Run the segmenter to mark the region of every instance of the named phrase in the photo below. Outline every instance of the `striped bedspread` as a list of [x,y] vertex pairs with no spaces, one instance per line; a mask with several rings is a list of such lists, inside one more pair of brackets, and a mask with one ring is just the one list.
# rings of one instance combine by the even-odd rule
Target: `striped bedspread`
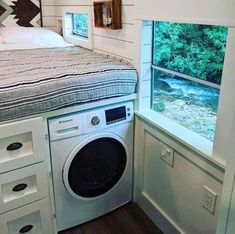
[[34,49],[26,50],[10,50],[0,52],[0,121],[4,121],[17,118],[49,111],[64,107],[70,105],[93,101],[106,98],[126,95],[134,93],[137,80],[137,74],[134,68],[125,61],[109,56],[98,54],[85,49],[79,48],[68,47],[66,48]]

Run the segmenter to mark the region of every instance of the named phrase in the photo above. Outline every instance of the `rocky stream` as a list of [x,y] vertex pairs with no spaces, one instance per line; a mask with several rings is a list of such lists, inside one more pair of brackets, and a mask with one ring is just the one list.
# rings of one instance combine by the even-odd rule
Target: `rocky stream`
[[181,125],[202,136],[213,142],[214,137],[216,121],[217,110],[219,94],[219,90],[211,87],[187,80],[175,77],[171,77],[169,78],[160,78],[156,79],[154,83],[153,106],[154,110],[175,121]]

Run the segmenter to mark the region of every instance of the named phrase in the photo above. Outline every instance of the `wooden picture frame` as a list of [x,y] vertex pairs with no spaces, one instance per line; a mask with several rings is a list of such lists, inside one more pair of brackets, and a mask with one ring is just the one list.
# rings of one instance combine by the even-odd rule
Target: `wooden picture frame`
[[104,1],[96,1],[93,3],[94,9],[95,27],[99,28],[115,30],[117,29],[121,29],[122,28],[121,9],[121,0],[108,0]]

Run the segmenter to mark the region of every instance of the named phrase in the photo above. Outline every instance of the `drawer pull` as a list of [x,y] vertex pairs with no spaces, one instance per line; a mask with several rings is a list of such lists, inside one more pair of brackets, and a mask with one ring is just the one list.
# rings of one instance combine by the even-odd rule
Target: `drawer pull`
[[32,231],[33,225],[27,225],[23,227],[19,230],[19,233],[26,233],[30,231],[31,229]]
[[13,143],[8,146],[7,147],[7,151],[14,151],[19,149],[24,145],[22,143],[16,142],[14,143]]
[[12,191],[14,192],[18,192],[23,190],[26,189],[26,188],[28,185],[24,183],[20,183],[22,184],[19,184],[14,187],[13,187]]

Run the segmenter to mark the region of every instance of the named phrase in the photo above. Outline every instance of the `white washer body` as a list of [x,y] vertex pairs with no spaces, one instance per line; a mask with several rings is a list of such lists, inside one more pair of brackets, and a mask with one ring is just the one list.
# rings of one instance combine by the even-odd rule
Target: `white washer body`
[[[56,215],[58,231],[64,230],[95,218],[107,213],[120,206],[132,200],[133,162],[133,102],[118,104],[107,107],[99,108],[91,111],[75,113],[61,117],[59,117],[49,120],[50,138],[54,190],[56,210]],[[110,139],[119,142],[126,154],[126,161],[125,168],[120,178],[111,189],[94,197],[85,197],[78,194],[71,189],[69,179],[70,171],[72,171],[71,166],[79,152],[88,144],[97,139]],[[110,118],[108,123],[106,110],[111,110],[116,117],[111,114]],[[95,123],[91,123],[92,117],[98,117],[98,123],[95,118]],[[125,118],[122,117],[124,108],[125,108]],[[121,114],[115,113],[121,110]],[[107,156],[112,158],[112,155]]]

